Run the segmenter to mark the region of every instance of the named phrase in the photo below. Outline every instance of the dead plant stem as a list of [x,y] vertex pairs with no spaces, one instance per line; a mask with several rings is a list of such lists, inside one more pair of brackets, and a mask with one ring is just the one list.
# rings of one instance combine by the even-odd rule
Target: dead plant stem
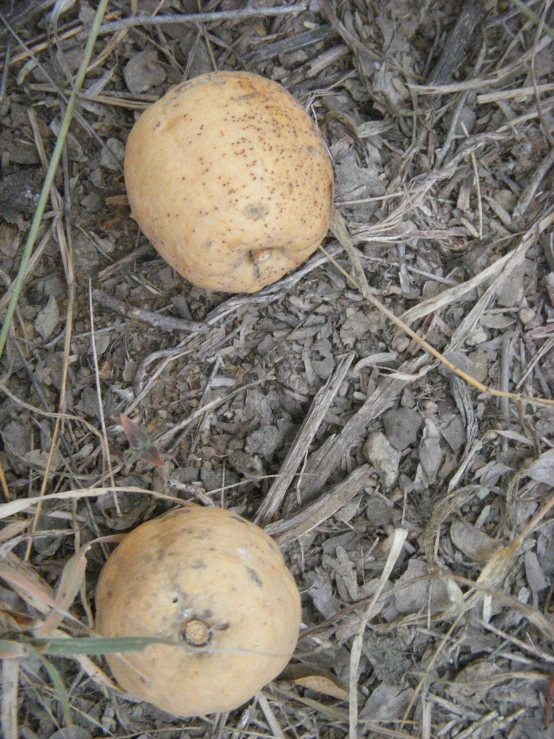
[[[92,286],[89,278],[89,309],[91,332],[91,346],[92,350],[96,389],[99,416],[102,430],[102,436],[104,441],[103,446],[105,460],[108,470],[108,475],[114,489],[116,486],[109,448],[107,430],[103,405],[99,372],[98,355],[96,344],[95,329],[94,325],[95,321],[92,293]],[[117,495],[114,490],[113,498],[117,514],[121,516],[121,512]]]
[[[352,260],[354,267],[360,278],[360,282],[356,281],[322,246],[318,247],[342,274],[357,288],[361,291],[365,299],[387,317],[390,321],[418,343],[421,347],[449,369],[481,392],[497,397],[508,398],[515,402],[527,402],[533,404],[554,406],[554,400],[532,397],[503,391],[488,387],[466,373],[451,362],[435,348],[422,338],[399,318],[381,303],[372,293],[364,273],[358,256],[355,250],[343,220],[338,212],[334,211],[331,224],[331,229],[335,236],[344,247]],[[525,235],[524,240],[534,237],[534,231],[530,231]]]
[[183,14],[163,15],[158,16],[142,14],[129,17],[125,19],[104,24],[100,27],[99,34],[102,35],[142,25],[157,25],[155,26],[182,24],[195,26],[200,23],[208,23],[243,20],[255,17],[265,17],[299,13],[306,10],[307,3],[301,2],[291,6],[278,6],[263,8],[247,8],[235,10]]
[[101,22],[108,4],[108,0],[100,0],[87,41],[82,59],[66,109],[61,125],[59,133],[45,178],[41,192],[23,252],[17,276],[14,282],[14,287],[12,297],[8,305],[0,334],[0,359],[4,350],[12,320],[27,273],[27,269],[36,241],[50,192],[58,166],[77,102],[92,55]]

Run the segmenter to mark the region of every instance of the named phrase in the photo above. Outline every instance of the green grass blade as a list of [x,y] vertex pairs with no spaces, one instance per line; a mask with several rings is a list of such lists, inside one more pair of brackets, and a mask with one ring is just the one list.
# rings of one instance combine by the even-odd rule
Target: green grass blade
[[[511,0],[512,4],[513,4],[522,12],[529,17],[532,21],[538,25],[540,25],[542,21],[539,15],[538,15],[533,11],[521,0]],[[554,31],[547,25],[543,23],[543,30],[550,36],[554,39]]]
[[43,654],[63,656],[70,656],[79,654],[96,655],[139,651],[152,644],[159,644],[173,646],[181,646],[187,650],[187,645],[183,642],[179,642],[168,639],[153,637],[82,637],[84,638],[52,639],[34,639],[32,645]]
[[72,726],[71,707],[69,697],[62,679],[58,671],[52,663],[42,654],[40,650],[33,648],[31,644],[26,643],[26,647],[41,661],[48,673],[58,698],[63,708],[65,725]]
[[0,334],[0,358],[2,356],[17,303],[24,281],[26,272],[34,247],[37,237],[39,228],[58,166],[80,90],[83,84],[93,51],[94,44],[109,0],[100,0],[86,45],[83,58],[76,77],[73,90],[70,95],[58,138],[55,145],[26,242],[17,276],[14,282],[14,290],[6,311],[5,317]]

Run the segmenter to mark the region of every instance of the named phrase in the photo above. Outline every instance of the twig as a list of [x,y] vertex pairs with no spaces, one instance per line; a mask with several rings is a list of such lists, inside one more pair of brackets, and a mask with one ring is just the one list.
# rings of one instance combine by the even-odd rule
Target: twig
[[[511,341],[512,337],[509,332],[503,335],[501,352],[499,388],[503,391],[508,391],[510,378],[511,352]],[[507,397],[500,398],[500,405],[501,413],[505,423],[508,424],[510,415],[509,402]]]
[[552,149],[536,170],[531,180],[522,193],[514,210],[512,216],[513,221],[516,223],[523,217],[534,199],[536,192],[543,179],[549,170],[554,164],[554,149]]
[[7,42],[6,48],[4,56],[4,65],[0,82],[0,103],[4,100],[6,90],[7,76],[11,53],[11,38],[9,38]]
[[115,299],[99,289],[92,290],[92,296],[95,301],[104,307],[110,308],[121,315],[147,323],[156,328],[168,331],[186,331],[200,333],[204,333],[208,331],[207,326],[201,323],[160,315],[152,312],[129,306],[123,301]]
[[[474,173],[475,184],[477,199],[478,221],[478,236],[481,240],[483,237],[483,214],[481,190],[478,165],[475,152],[471,152],[470,156]],[[464,124],[462,124],[463,129],[467,137],[469,135]]]
[[125,265],[135,261],[140,257],[148,253],[153,250],[152,244],[148,243],[135,249],[101,271],[98,275],[99,281],[104,281],[110,277]]
[[217,398],[192,413],[188,417],[184,419],[154,440],[155,445],[159,447],[163,447],[187,426],[195,421],[205,413],[220,406],[228,402],[239,393],[269,380],[268,375],[245,385],[242,385],[231,392],[223,398]]
[[100,28],[98,35],[102,35],[142,25],[154,25],[158,26],[176,24],[195,25],[199,23],[208,23],[228,21],[235,21],[258,17],[270,17],[300,13],[307,9],[308,2],[301,2],[293,6],[277,6],[265,8],[247,8],[235,10],[198,13],[153,16],[144,14],[133,16],[125,19],[104,24]]
[[433,85],[440,85],[449,81],[460,64],[467,56],[467,49],[473,38],[475,29],[485,12],[485,7],[481,0],[466,0],[455,24],[443,49],[440,57],[429,77],[428,84]]

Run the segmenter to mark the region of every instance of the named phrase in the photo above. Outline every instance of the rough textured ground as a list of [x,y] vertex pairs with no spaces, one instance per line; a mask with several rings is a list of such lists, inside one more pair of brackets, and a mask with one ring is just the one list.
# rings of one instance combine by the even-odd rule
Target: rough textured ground
[[[4,659],[3,726],[8,739],[118,737],[274,737],[339,739],[343,736],[537,739],[554,735],[545,725],[545,698],[553,663],[554,524],[548,511],[554,485],[554,194],[554,40],[542,23],[554,24],[549,2],[528,2],[533,19],[509,1],[314,0],[296,4],[297,12],[270,15],[272,0],[257,0],[245,18],[243,0],[109,2],[106,23],[140,13],[180,16],[180,23],[105,29],[98,38],[0,364],[0,479],[4,504],[22,500],[20,508],[1,506],[0,563],[3,638],[22,643],[38,633],[51,612],[48,596],[67,608],[59,581],[73,555],[94,538],[126,531],[173,506],[167,496],[224,506],[262,524],[277,538],[302,593],[304,631],[289,670],[250,704],[226,716],[181,720],[124,698],[106,687],[110,674],[102,658],[51,658],[71,698],[74,727],[66,732],[62,705],[40,655]],[[160,259],[129,216],[122,173],[125,142],[138,113],[172,85],[213,69],[254,71],[284,84],[317,120],[335,167],[336,204],[354,244],[332,234],[301,271],[252,296],[230,296],[198,289],[183,281]],[[5,2],[1,20],[0,187],[0,309],[5,313],[48,163],[97,4],[54,4]],[[75,573],[72,613],[82,624],[58,620],[59,633],[81,637],[92,624],[95,584],[110,545],[93,544],[82,588]],[[368,301],[360,266],[374,296],[463,372],[452,372]],[[142,310],[185,322],[174,330],[144,322]],[[183,14],[226,11],[227,18],[186,23]],[[121,488],[114,494],[83,494],[84,489]],[[185,329],[189,321],[202,323],[203,334]],[[41,508],[25,500],[48,495]],[[120,413],[134,421],[123,432]],[[486,388],[515,395],[500,399]]]

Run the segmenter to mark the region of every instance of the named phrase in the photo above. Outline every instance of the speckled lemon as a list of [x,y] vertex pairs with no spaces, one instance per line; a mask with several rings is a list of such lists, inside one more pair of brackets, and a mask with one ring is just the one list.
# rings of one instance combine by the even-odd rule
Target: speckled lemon
[[153,636],[175,641],[178,645],[153,644],[141,651],[107,656],[107,660],[120,686],[134,696],[180,717],[203,715],[235,709],[246,702],[285,667],[296,646],[301,616],[300,599],[296,585],[275,542],[258,526],[229,511],[191,504],[143,524],[127,535],[110,557],[101,572],[96,592],[96,631],[103,636]]
[[313,253],[328,232],[334,193],[332,166],[320,135],[306,111],[281,85],[260,76],[244,72],[221,72],[199,76],[174,88],[141,115],[128,138],[125,160],[125,181],[133,216],[162,257],[181,275],[197,286],[225,292],[255,292],[293,270]]

